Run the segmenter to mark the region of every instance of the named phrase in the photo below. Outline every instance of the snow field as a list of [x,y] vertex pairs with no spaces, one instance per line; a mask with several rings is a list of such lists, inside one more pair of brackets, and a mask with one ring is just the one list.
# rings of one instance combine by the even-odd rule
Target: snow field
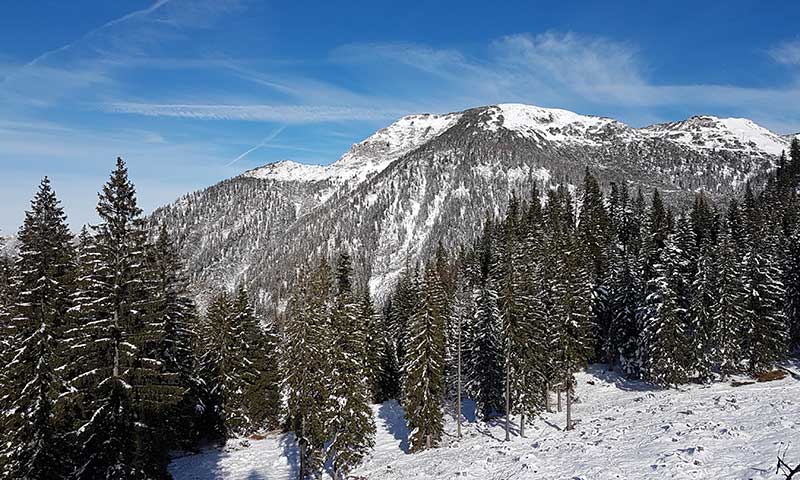
[[[776,381],[733,386],[730,382],[684,386],[680,389],[661,390],[640,382],[625,379],[594,364],[585,372],[578,375],[577,402],[574,406],[577,425],[573,431],[563,431],[565,412],[545,413],[526,426],[526,438],[518,437],[518,425],[514,422],[511,442],[504,442],[504,421],[500,419],[487,423],[475,420],[471,403],[466,405],[462,440],[455,437],[456,422],[452,415],[447,416],[445,435],[439,448],[415,454],[407,454],[408,436],[401,406],[395,400],[374,406],[377,431],[374,451],[352,477],[370,479],[498,479],[780,479],[775,473],[776,457],[781,447],[789,444],[787,459],[790,464],[800,463],[800,374]],[[176,480],[275,480],[296,478],[297,451],[291,434],[270,434],[263,440],[231,440],[225,447],[174,460],[170,469]]]

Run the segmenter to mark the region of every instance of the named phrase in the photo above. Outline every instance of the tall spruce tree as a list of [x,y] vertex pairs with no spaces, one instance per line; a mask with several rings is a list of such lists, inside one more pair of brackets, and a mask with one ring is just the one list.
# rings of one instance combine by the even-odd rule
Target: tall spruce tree
[[717,283],[719,277],[715,268],[717,264],[712,256],[712,248],[710,244],[704,243],[697,261],[697,269],[691,285],[690,300],[687,319],[688,323],[687,333],[690,339],[688,356],[687,360],[693,368],[698,379],[705,382],[711,379],[711,372],[714,365],[712,341],[717,328],[714,322],[714,305],[718,298],[719,291]]
[[717,276],[716,300],[713,305],[713,319],[714,333],[711,340],[713,362],[718,368],[723,377],[740,371],[743,354],[742,338],[746,333],[744,329],[746,286],[743,280],[744,274],[741,261],[737,252],[737,246],[729,225],[725,225],[719,236],[719,242],[716,248],[714,272]]
[[[757,234],[750,236],[750,249],[745,258],[745,279],[747,290],[745,298],[745,346],[748,363],[748,370],[753,374],[763,372],[786,355],[788,344],[788,326],[785,311],[785,288],[783,284],[783,274],[778,253],[779,229],[777,225],[767,223],[759,228]],[[759,224],[751,220],[750,225],[754,227]]]
[[289,430],[293,431],[299,445],[299,475],[301,479],[319,476],[324,462],[324,447],[327,440],[328,408],[330,395],[328,381],[330,369],[326,362],[331,326],[330,320],[333,290],[331,269],[324,259],[309,275],[303,276],[290,299],[285,326],[282,369],[285,375],[283,382],[287,405],[287,425]]
[[688,377],[686,361],[687,355],[687,313],[686,298],[682,295],[686,292],[689,280],[684,273],[685,267],[685,252],[682,247],[681,236],[677,233],[669,236],[661,253],[659,262],[654,265],[654,277],[649,283],[650,293],[646,300],[646,310],[644,328],[642,332],[642,361],[645,378],[654,383],[666,386],[676,386],[687,381]]
[[336,269],[336,284],[331,326],[332,342],[330,380],[329,388],[331,407],[328,426],[330,442],[328,449],[328,455],[333,467],[334,478],[338,480],[346,478],[350,471],[358,465],[374,445],[375,427],[370,406],[370,388],[367,366],[366,326],[359,314],[358,305],[352,291],[352,268],[349,254],[341,252],[338,259]]
[[370,397],[373,403],[380,403],[388,398],[382,387],[382,358],[386,350],[387,339],[383,317],[377,313],[368,290],[365,290],[357,301],[359,325],[363,325],[365,357],[365,373],[370,392]]
[[59,340],[65,327],[74,277],[74,252],[65,216],[47,177],[41,183],[18,235],[19,255],[11,282],[16,299],[12,307],[13,314],[11,354],[4,365],[4,381],[12,400],[2,423],[8,436],[4,474],[5,478],[28,479],[60,478],[68,474],[69,462],[61,448],[63,436],[54,417],[54,404],[63,387],[55,371],[60,364]]
[[418,306],[410,320],[406,348],[407,355],[403,388],[403,400],[406,412],[406,418],[410,431],[409,437],[410,447],[413,452],[431,448],[437,445],[443,432],[443,418],[442,405],[444,393],[445,317],[445,292],[434,268],[428,267],[419,284],[419,299]]
[[487,420],[504,412],[503,359],[500,312],[498,302],[496,256],[494,237],[494,224],[487,220],[479,247],[477,272],[479,272],[475,289],[476,302],[475,318],[471,327],[471,342],[470,389],[476,401],[483,419]]
[[147,260],[149,279],[148,323],[150,330],[145,348],[147,356],[159,362],[165,384],[160,386],[161,407],[156,410],[155,434],[162,439],[166,439],[171,448],[190,445],[195,436],[195,417],[200,381],[195,372],[195,359],[194,350],[197,318],[194,304],[188,296],[186,282],[183,277],[178,252],[167,233],[166,226],[162,225],[155,243],[147,249]]
[[800,225],[795,227],[787,240],[787,244],[785,260],[784,281],[786,292],[786,307],[787,321],[789,325],[790,341],[790,347],[796,349],[800,349],[800,229]]
[[158,386],[168,384],[168,379],[164,378],[157,360],[147,356],[146,346],[152,337],[146,314],[149,300],[144,280],[147,276],[144,258],[146,234],[142,212],[137,203],[133,185],[129,180],[125,163],[118,157],[116,168],[100,194],[97,209],[101,223],[92,227],[93,235],[83,258],[88,264],[81,268],[87,276],[80,281],[83,286],[76,298],[77,327],[71,329],[69,346],[72,354],[81,360],[72,380],[74,391],[83,391],[87,416],[78,431],[81,453],[76,478],[166,478],[167,445],[153,435],[153,413],[160,406]]
[[535,322],[541,312],[534,307],[529,286],[531,272],[523,241],[527,238],[517,198],[512,196],[508,206],[506,218],[500,228],[499,255],[496,270],[499,286],[499,303],[502,333],[505,374],[504,384],[505,390],[506,440],[510,440],[510,416],[515,413],[520,415],[520,434],[524,434],[525,414],[533,414],[540,403],[539,398],[541,391],[538,373]]
[[237,416],[241,416],[239,433],[248,433],[278,426],[280,405],[279,390],[279,382],[276,369],[277,360],[274,333],[271,329],[266,334],[250,302],[245,287],[239,286],[232,306],[233,326],[236,337],[234,364],[232,372],[236,391],[234,402]]

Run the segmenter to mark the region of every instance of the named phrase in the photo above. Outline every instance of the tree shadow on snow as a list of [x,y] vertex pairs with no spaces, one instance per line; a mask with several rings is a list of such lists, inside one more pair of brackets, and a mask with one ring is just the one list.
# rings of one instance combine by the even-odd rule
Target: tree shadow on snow
[[[505,441],[505,434],[506,420],[505,416],[496,416],[484,422],[479,423],[478,432],[483,435],[498,441]],[[509,432],[511,436],[519,436],[520,430],[518,421],[515,421],[513,415],[509,427]],[[494,434],[495,431],[500,431],[500,436]],[[501,430],[496,430],[497,428],[503,429]]]
[[629,379],[623,376],[620,372],[612,370],[605,364],[591,364],[586,368],[586,372],[601,381],[611,384],[624,391],[653,391],[662,390],[661,387],[638,380]]
[[289,478],[297,478],[299,475],[299,453],[296,439],[293,433],[290,432],[284,435],[280,443],[283,450],[283,455],[287,460],[289,466],[290,472]]
[[409,432],[404,415],[404,410],[397,400],[388,400],[379,406],[378,414],[379,418],[383,420],[388,431],[392,434],[394,438],[400,442],[399,447],[405,453],[409,453]]

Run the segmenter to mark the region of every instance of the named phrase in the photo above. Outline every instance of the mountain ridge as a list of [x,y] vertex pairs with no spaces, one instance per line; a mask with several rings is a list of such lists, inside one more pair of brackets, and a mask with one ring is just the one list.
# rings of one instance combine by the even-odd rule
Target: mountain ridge
[[685,120],[635,129],[613,119],[519,104],[501,104],[448,113],[405,116],[353,146],[339,160],[327,166],[311,166],[283,161],[256,168],[206,189],[191,193],[153,213],[151,222],[165,223],[177,240],[199,296],[244,283],[265,308],[281,311],[299,268],[343,247],[359,254],[353,262],[358,284],[382,299],[402,269],[428,257],[439,242],[451,250],[474,240],[485,217],[500,215],[513,191],[526,195],[535,184],[541,192],[563,182],[575,194],[587,167],[607,191],[611,183],[626,183],[632,191],[641,187],[647,196],[656,187],[670,204],[685,205],[701,189],[720,202],[738,193],[746,183],[761,184],[778,161],[776,152],[789,147],[789,140],[747,120],[697,116]]
[[[479,106],[469,110],[484,109],[494,115],[484,126],[491,130],[502,128],[525,135],[539,135],[549,141],[587,141],[591,139],[553,133],[551,129],[579,131],[584,127],[583,137],[588,133],[599,135],[604,129],[615,128],[626,133],[637,132],[652,138],[658,138],[660,133],[699,149],[708,148],[702,142],[709,139],[724,140],[750,147],[772,155],[779,155],[781,151],[787,148],[792,138],[800,134],[779,135],[746,118],[725,117],[703,114],[694,115],[680,121],[655,123],[644,127],[632,127],[618,120],[608,117],[581,114],[567,110],[515,103]],[[386,132],[396,132],[406,125],[432,117],[437,120],[447,119],[438,129],[432,126],[426,127],[435,131],[432,135],[423,136],[424,141],[404,145],[405,148],[390,148],[395,157],[400,153],[405,153],[413,147],[418,147],[453,125],[464,112],[453,112],[445,114],[424,113],[404,116],[362,141],[355,144],[339,159],[328,165],[302,164],[288,159],[270,163],[249,170],[241,174],[258,178],[288,181],[315,181],[330,178],[320,171],[335,172],[337,164],[348,162],[358,149],[375,142],[393,137]],[[369,173],[382,170],[387,164],[367,166]],[[542,125],[548,124],[549,128],[531,128],[537,121]],[[725,127],[726,131],[718,127],[716,132],[711,128],[714,124]],[[732,149],[736,147],[713,144],[719,148]],[[631,141],[631,137],[622,134],[623,139]],[[694,141],[689,137],[693,131]],[[295,170],[295,175],[289,172]],[[528,122],[522,121],[527,117]]]

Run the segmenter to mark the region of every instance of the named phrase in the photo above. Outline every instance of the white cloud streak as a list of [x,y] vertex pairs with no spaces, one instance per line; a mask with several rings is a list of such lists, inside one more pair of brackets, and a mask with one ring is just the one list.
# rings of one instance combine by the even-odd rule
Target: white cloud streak
[[337,106],[303,105],[212,105],[190,104],[163,104],[118,102],[101,105],[102,109],[109,112],[135,114],[156,117],[172,117],[208,120],[234,120],[291,123],[309,123],[351,120],[382,120],[396,116],[398,112],[390,112],[379,109]]
[[229,167],[231,166],[254,151],[255,151],[265,146],[270,142],[276,138],[285,128],[285,126],[280,126],[272,132],[260,142],[254,146],[244,152],[229,162],[224,166]]
[[34,66],[45,61],[52,56],[65,51],[71,48],[76,44],[91,37],[99,32],[111,27],[135,18],[145,17],[154,12],[169,2],[171,0],[158,0],[149,7],[129,13],[120,17],[109,21],[102,25],[91,30],[73,42],[64,45],[60,47],[46,52],[33,59],[25,65],[27,67]]

